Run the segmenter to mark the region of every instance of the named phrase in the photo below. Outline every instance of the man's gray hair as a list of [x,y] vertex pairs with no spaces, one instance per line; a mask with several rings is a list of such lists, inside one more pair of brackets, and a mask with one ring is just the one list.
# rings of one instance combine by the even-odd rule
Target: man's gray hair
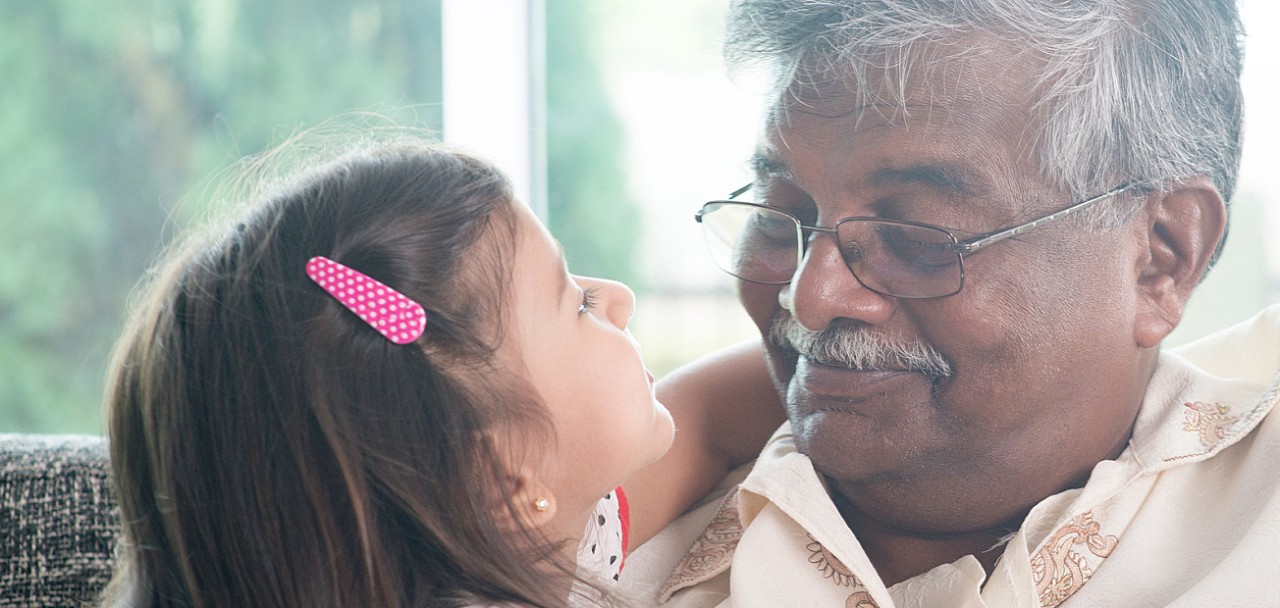
[[814,69],[851,74],[865,87],[867,69],[894,67],[890,88],[903,86],[908,71],[925,62],[915,52],[923,44],[981,33],[1020,45],[1045,58],[1038,105],[1047,117],[1038,134],[1040,172],[1052,185],[1069,190],[1079,200],[1127,181],[1161,187],[1181,178],[1205,174],[1228,201],[1236,181],[1241,143],[1241,28],[1234,0],[735,0],[729,17],[726,56],[733,68],[762,62],[773,69],[778,94]]

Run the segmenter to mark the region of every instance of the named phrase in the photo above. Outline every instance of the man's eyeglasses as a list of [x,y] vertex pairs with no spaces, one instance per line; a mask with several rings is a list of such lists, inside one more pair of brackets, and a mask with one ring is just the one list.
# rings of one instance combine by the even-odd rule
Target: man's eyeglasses
[[961,240],[949,229],[918,222],[867,217],[850,217],[839,220],[833,228],[804,225],[794,214],[764,204],[732,200],[750,188],[749,184],[732,193],[728,199],[707,202],[696,214],[712,256],[719,268],[738,278],[753,283],[782,285],[789,283],[804,255],[808,241],[804,233],[828,234],[835,238],[844,262],[858,282],[871,291],[891,297],[921,299],[946,297],[959,293],[964,285],[964,258],[996,243],[1030,231],[1076,213],[1115,196],[1130,187],[1124,185],[1022,224]]

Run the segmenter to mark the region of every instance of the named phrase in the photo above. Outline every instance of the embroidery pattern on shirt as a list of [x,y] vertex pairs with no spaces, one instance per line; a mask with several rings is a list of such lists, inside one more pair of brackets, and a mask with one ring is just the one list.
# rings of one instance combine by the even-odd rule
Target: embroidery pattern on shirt
[[1202,402],[1185,402],[1183,430],[1197,433],[1201,444],[1207,449],[1211,449],[1226,438],[1228,430],[1241,416],[1230,416],[1230,408],[1216,403],[1211,404]]
[[814,564],[823,576],[839,586],[860,588],[846,599],[844,608],[879,608],[879,606],[865,589],[864,585],[852,571],[810,534],[806,534],[811,541],[805,548],[810,552],[809,563]]
[[836,557],[822,546],[812,535],[806,534],[811,541],[805,548],[810,552],[809,563],[814,564],[824,577],[830,580],[837,585],[847,587],[862,586],[856,575],[849,569]]
[[874,601],[869,593],[865,591],[860,591],[854,593],[847,598],[845,604],[845,608],[879,608],[878,604]]
[[679,589],[708,580],[728,568],[743,531],[737,508],[737,491],[736,487],[725,498],[710,522],[682,559],[680,563],[659,592],[659,602],[664,603]]
[[[1087,512],[1074,518],[1056,532],[1036,553],[1030,560],[1033,575],[1042,608],[1053,608],[1078,591],[1085,584],[1102,561],[1111,554],[1118,542],[1117,536],[1101,534],[1101,526],[1093,520],[1092,512]],[[1084,545],[1089,551],[1083,554],[1076,551],[1076,545]]]
[[1200,442],[1204,449],[1195,453],[1166,457],[1165,462],[1199,458],[1210,454],[1232,443],[1235,439],[1248,433],[1271,410],[1280,394],[1280,374],[1277,374],[1271,385],[1250,410],[1230,417],[1231,408],[1217,403],[1210,404],[1202,402],[1184,402],[1183,431],[1196,433]]

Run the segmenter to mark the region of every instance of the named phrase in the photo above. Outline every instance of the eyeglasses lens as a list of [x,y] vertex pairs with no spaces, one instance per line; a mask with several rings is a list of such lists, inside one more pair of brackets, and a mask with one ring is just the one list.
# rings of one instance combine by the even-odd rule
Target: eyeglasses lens
[[[959,291],[962,281],[961,257],[954,249],[955,239],[946,231],[938,228],[867,218],[852,218],[841,221],[836,228],[841,253],[846,264],[857,279],[868,288],[886,295],[908,298],[927,298],[951,295]],[[701,217],[705,237],[713,259],[719,267],[735,277],[751,282],[770,284],[784,284],[790,281],[803,254],[801,225],[791,216],[765,207],[729,202],[713,202],[704,206]]]
[[[955,239],[946,231],[936,228],[886,221],[856,218],[840,222],[837,227],[837,233],[846,262],[852,272],[867,287],[883,294],[907,298],[927,298],[951,295],[960,289],[962,276],[960,255],[954,249]],[[850,251],[857,251],[857,257],[850,255]]]
[[704,233],[712,258],[719,267],[733,276],[752,282],[778,284],[787,283],[795,271],[800,252],[800,227],[790,216],[766,208],[732,203],[710,203],[703,207],[702,222]]

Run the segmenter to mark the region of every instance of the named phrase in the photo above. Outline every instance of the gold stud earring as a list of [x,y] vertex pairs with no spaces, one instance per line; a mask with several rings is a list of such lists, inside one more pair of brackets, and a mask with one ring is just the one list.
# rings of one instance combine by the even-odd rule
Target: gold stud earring
[[533,506],[536,511],[543,512],[547,511],[549,507],[549,502],[547,498],[538,497],[533,502]]

